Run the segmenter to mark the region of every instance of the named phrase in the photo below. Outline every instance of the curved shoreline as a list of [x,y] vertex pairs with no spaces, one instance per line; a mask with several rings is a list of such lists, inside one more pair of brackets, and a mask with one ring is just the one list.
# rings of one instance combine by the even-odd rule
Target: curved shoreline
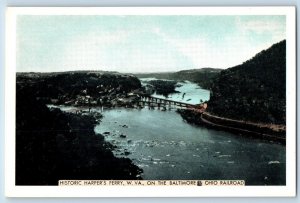
[[178,110],[182,117],[189,122],[198,125],[209,127],[215,129],[222,130],[250,137],[278,142],[278,143],[285,144],[286,140],[286,133],[285,126],[281,125],[272,125],[262,124],[250,122],[240,121],[227,118],[224,118],[209,114],[208,112],[198,112],[194,110],[190,109],[186,109],[184,110]]

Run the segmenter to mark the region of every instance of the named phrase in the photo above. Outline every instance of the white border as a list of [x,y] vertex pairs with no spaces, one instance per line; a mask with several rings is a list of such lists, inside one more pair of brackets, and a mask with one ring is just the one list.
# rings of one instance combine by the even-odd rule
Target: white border
[[[9,7],[6,12],[6,39],[5,84],[5,194],[9,197],[200,197],[266,197],[270,196],[275,197],[292,196],[296,196],[296,66],[295,49],[296,45],[295,36],[295,7]],[[287,62],[287,70],[286,74],[287,80],[286,92],[287,98],[287,124],[286,157],[286,186],[256,186],[234,187],[186,187],[182,186],[178,187],[141,187],[137,186],[131,187],[69,187],[47,186],[15,186],[15,118],[16,56],[16,19],[17,15],[99,15],[104,15],[286,15],[286,28],[287,50],[286,58]]]

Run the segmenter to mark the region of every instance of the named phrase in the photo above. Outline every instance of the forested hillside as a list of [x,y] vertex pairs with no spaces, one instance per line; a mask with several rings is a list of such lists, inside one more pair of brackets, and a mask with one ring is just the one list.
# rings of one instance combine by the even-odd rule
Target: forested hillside
[[208,111],[216,115],[236,119],[258,122],[268,123],[285,124],[286,118],[286,41],[284,40],[259,53],[249,60],[240,65],[222,71],[212,84],[211,98],[208,105]]

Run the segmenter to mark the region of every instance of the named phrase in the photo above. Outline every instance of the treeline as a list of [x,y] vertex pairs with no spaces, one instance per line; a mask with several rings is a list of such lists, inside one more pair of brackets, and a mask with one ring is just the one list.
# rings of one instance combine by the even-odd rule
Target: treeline
[[48,73],[17,73],[17,83],[22,87],[27,87],[31,88],[36,96],[40,97],[59,98],[59,97],[76,98],[77,95],[84,95],[97,96],[102,93],[104,94],[110,91],[116,94],[125,92],[129,92],[133,90],[137,89],[141,87],[141,83],[136,77],[129,75],[115,74],[99,72],[89,72],[80,71],[76,72]]

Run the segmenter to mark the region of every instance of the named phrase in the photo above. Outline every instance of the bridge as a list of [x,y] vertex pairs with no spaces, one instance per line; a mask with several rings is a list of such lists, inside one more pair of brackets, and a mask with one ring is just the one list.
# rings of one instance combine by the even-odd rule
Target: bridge
[[170,100],[168,99],[159,98],[148,95],[140,95],[140,99],[138,102],[138,106],[147,106],[152,107],[165,108],[169,107],[169,108],[173,107],[180,108],[196,108],[197,105],[195,105],[183,102]]

